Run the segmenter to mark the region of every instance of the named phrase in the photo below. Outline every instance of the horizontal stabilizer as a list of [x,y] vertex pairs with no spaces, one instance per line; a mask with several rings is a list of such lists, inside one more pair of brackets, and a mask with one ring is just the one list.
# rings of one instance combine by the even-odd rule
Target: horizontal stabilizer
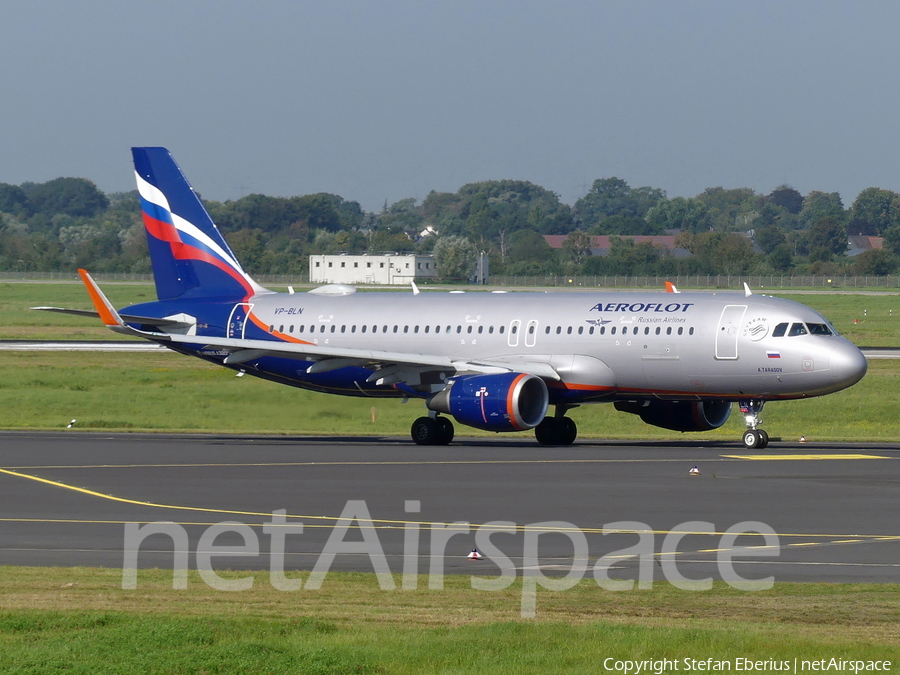
[[[127,323],[133,323],[173,329],[182,328],[188,328],[195,324],[171,319],[120,314],[120,318]],[[95,310],[88,310],[41,306],[28,308],[32,310],[44,311],[94,318],[100,318],[99,312]]]

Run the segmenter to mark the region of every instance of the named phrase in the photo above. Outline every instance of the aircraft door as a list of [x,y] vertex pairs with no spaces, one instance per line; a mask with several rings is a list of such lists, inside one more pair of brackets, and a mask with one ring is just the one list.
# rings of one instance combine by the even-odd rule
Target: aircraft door
[[517,319],[510,322],[508,337],[508,344],[510,347],[514,347],[518,346],[519,340],[519,334],[521,327],[521,320]]
[[250,303],[240,303],[235,305],[230,315],[227,328],[227,338],[244,339],[245,324],[248,316],[254,305]]
[[533,319],[528,321],[525,334],[525,347],[534,347],[536,342],[538,323],[538,321]]
[[737,345],[740,327],[747,308],[747,305],[728,305],[723,308],[716,333],[715,358],[721,360],[733,360],[738,358],[738,349]]

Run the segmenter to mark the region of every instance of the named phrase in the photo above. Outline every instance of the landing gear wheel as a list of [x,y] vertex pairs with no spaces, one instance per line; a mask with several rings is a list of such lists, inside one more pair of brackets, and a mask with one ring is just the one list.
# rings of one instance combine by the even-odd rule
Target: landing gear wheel
[[556,418],[551,417],[545,417],[535,428],[535,437],[538,442],[543,445],[552,445],[556,444],[557,430],[558,426]]
[[560,418],[552,417],[545,417],[535,428],[535,437],[538,442],[543,445],[571,445],[577,437],[577,427],[575,423],[571,418],[565,417]]
[[763,447],[763,437],[759,430],[749,429],[744,432],[742,439],[744,446],[748,449],[757,449]]
[[572,445],[577,437],[577,424],[570,418],[564,417],[557,420],[557,443],[561,445]]
[[451,421],[444,417],[437,417],[435,421],[437,426],[437,436],[434,442],[437,445],[448,445],[453,440],[454,434],[454,427]]
[[428,417],[419,417],[411,424],[411,439],[418,445],[432,445],[436,443],[439,432],[438,424],[435,420]]
[[769,442],[769,437],[766,431],[761,429],[757,430],[761,437],[763,443],[759,447],[760,450],[766,448]]

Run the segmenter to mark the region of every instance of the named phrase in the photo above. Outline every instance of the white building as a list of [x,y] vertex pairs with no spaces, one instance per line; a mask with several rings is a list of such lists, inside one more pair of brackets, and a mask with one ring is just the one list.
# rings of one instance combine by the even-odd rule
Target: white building
[[367,255],[337,254],[339,255],[311,255],[309,265],[309,278],[311,283],[334,284],[380,284],[405,285],[414,280],[425,278],[435,278],[437,274],[436,264],[432,255],[408,254],[389,254]]

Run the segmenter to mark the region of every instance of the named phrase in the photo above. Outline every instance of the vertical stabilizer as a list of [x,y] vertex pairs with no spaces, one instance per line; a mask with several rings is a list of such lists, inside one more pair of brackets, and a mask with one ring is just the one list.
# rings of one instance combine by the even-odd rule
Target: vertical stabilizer
[[253,281],[242,268],[168,150],[161,147],[132,148],[136,177],[157,293],[159,300],[172,300],[177,298],[218,299],[243,299],[265,290]]

